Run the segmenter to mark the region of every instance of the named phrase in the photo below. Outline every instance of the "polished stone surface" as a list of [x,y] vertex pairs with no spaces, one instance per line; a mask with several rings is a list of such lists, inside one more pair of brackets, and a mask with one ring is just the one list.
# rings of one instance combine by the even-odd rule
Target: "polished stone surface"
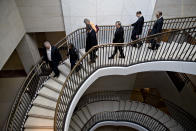
[[137,19],[135,15],[136,11],[140,10],[142,11],[145,18],[145,21],[150,20],[151,20],[156,0],[105,0],[61,0],[64,18],[65,27],[67,34],[68,34],[78,28],[83,27],[85,26],[83,22],[84,18],[89,18],[94,24],[101,25],[111,25],[115,23],[115,21],[120,20],[124,26],[132,23],[136,21]]

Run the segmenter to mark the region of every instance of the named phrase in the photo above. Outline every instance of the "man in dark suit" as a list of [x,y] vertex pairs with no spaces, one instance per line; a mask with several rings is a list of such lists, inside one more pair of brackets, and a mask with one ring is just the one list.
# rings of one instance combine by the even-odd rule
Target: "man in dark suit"
[[[88,52],[92,47],[97,45],[98,44],[95,30],[93,29],[92,29],[91,25],[87,25],[86,28],[87,35],[86,40],[86,46],[85,51]],[[90,61],[91,59],[90,63],[94,63],[95,61],[96,54],[96,50],[93,50],[90,54]]]
[[51,68],[55,74],[54,77],[58,77],[60,73],[59,74],[58,65],[61,63],[62,59],[62,58],[58,50],[55,46],[53,46],[47,41],[45,42],[44,43],[44,49],[43,60],[50,65]]
[[[136,14],[136,15],[138,18],[138,20],[130,26],[133,26],[132,36],[131,37],[132,41],[136,40],[140,37],[138,36],[142,34],[142,31],[144,23],[144,17],[142,15],[141,11],[137,11]],[[141,41],[139,44],[138,42],[138,47],[140,48],[142,44]],[[137,44],[133,44],[134,47],[137,47]]]
[[[159,10],[156,14],[157,21],[154,23],[152,30],[150,33],[150,35],[154,35],[155,34],[163,32],[162,31],[163,22],[164,20],[162,16],[162,12],[160,11]],[[153,39],[151,39],[150,43],[151,41],[151,47],[147,47],[150,49],[154,50],[159,49],[157,48],[161,45],[157,44],[157,40],[158,38],[155,39],[154,37]]]
[[[121,27],[121,23],[122,22],[118,21],[115,23],[116,29],[114,36],[113,43],[124,43],[124,30],[122,26]],[[115,46],[115,49],[113,53],[109,58],[109,59],[113,59],[119,49],[120,55],[119,59],[120,58],[125,58],[123,51],[122,46]]]

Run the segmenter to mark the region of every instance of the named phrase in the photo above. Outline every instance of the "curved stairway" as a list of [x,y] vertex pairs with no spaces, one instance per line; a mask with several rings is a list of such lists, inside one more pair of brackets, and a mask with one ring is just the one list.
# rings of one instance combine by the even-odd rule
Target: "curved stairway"
[[[120,101],[103,101],[91,103],[83,107],[73,114],[71,122],[69,131],[88,131],[93,125],[93,123],[97,123],[102,122],[105,120],[103,118],[96,121],[93,121],[90,125],[92,126],[88,126],[91,121],[92,117],[100,113],[115,112],[120,112],[122,111],[127,112],[135,112],[143,114],[143,116],[137,117],[131,117],[132,122],[133,122],[147,128],[147,129],[152,131],[157,130],[162,131],[160,130],[180,131],[184,131],[184,130],[180,124],[179,124],[169,116],[163,112],[156,108],[150,105],[134,101],[122,100]],[[126,116],[126,112],[125,114],[122,112],[122,113],[121,116],[115,117],[114,116],[114,121],[119,121],[119,120],[123,121],[123,117],[125,122],[127,118],[122,115]],[[150,123],[151,118],[158,121],[158,124],[154,124]],[[157,129],[157,127],[162,125],[162,129]],[[145,115],[149,117],[145,117],[145,116]],[[108,119],[111,120],[113,119]]]
[[[59,96],[56,110],[55,115],[55,130],[61,130],[64,125],[64,121],[66,118],[66,123],[65,125],[67,130],[69,124],[70,116],[72,113],[73,109],[70,109],[70,106],[77,93],[78,93],[81,86],[96,70],[113,66],[114,67],[129,67],[136,64],[155,61],[175,61],[196,62],[196,48],[195,44],[196,32],[195,26],[194,28],[177,31],[173,31],[155,35],[135,41],[130,44],[111,44],[99,45],[93,48],[82,57],[75,67],[71,72],[66,80],[62,90],[61,91],[61,95]],[[152,50],[148,49],[149,44],[148,44],[151,39],[163,37],[168,34],[172,35],[166,40],[168,41],[161,40],[159,50]],[[107,59],[112,53],[114,49],[114,46],[123,46],[124,51],[125,55],[125,59],[118,58],[118,54],[115,59]],[[98,56],[95,63],[89,65],[89,61],[88,54],[97,49],[97,54]],[[131,46],[131,44],[138,42],[142,42],[143,46],[138,49]],[[80,65],[82,63],[83,68],[77,73],[81,75],[76,76],[75,68]],[[190,32],[191,40],[189,41],[190,37],[184,37],[184,32]],[[74,103],[71,108],[75,107]],[[160,68],[161,71],[161,65]]]
[[[43,83],[42,88],[38,91],[38,95],[33,102],[32,108],[30,110],[28,114],[28,117],[26,121],[24,126],[25,130],[33,129],[35,131],[35,129],[46,129],[44,128],[52,129],[54,128],[53,123],[54,125],[54,116],[56,105],[59,95],[67,76],[68,76],[70,71],[70,66],[68,58],[64,63],[59,66],[59,69],[61,73],[59,77],[56,79],[52,77],[50,77],[47,81]],[[171,57],[166,53],[170,52],[172,54],[171,56],[177,57],[181,57],[184,59],[189,59],[188,55],[186,55],[187,51],[191,49],[195,52],[196,50],[195,46],[187,43],[181,43],[183,44],[179,47],[178,48],[178,43],[167,43],[163,42],[162,44],[161,42],[161,47],[156,51],[150,50],[146,47],[149,45],[144,43],[142,47],[140,49],[132,47],[128,47],[131,51],[136,53],[137,54],[137,52],[141,52],[145,53],[150,56],[147,58],[151,58],[154,57],[155,59],[161,57]],[[104,65],[108,65],[111,63],[117,63],[118,59],[118,58],[112,60],[108,60],[108,57],[112,54],[113,49],[115,48],[107,47],[108,46],[98,49],[98,52],[101,52],[97,59],[96,58],[96,63],[95,63],[90,65],[91,66],[87,67],[92,69],[96,68],[96,64],[97,63],[99,63],[101,59],[103,60],[101,64]],[[88,73],[85,72],[87,71],[80,71],[79,73],[75,73],[71,82],[76,86],[78,85],[78,81],[83,78],[87,77]],[[142,55],[133,55],[130,57],[129,51],[126,51],[125,54],[126,57],[125,60],[128,59],[133,60],[131,61],[136,62],[141,59],[142,59]],[[84,49],[80,49],[80,53],[81,57],[85,55],[85,53]],[[66,93],[72,92],[73,89],[66,88]],[[89,58],[85,60],[85,64],[84,63],[82,64],[87,65],[89,60]],[[166,51],[167,52],[162,52],[163,47]],[[192,58],[196,60],[196,55]],[[85,68],[81,69],[84,70]],[[177,55],[180,54],[180,56]],[[172,46],[173,48],[170,47]]]
[[[144,62],[166,60],[170,61],[174,60],[194,62],[196,58],[195,39],[195,32],[196,28],[194,27],[196,17],[188,17],[184,18],[166,19],[164,22],[164,27],[167,32],[152,36],[146,37],[154,22],[154,21],[145,22],[143,33],[140,40],[127,44],[115,44],[99,45],[93,48],[87,53],[84,52],[85,42],[85,28],[79,29],[69,35],[65,38],[58,42],[56,46],[58,47],[62,55],[64,55],[67,47],[67,43],[74,43],[75,46],[80,49],[81,60],[76,65],[82,64],[82,69],[76,74],[73,69],[70,74],[70,68],[69,59],[66,59],[59,67],[61,73],[59,78],[48,77],[48,66],[41,61],[38,65],[36,65],[28,75],[16,98],[6,125],[6,130],[10,130],[10,131],[22,129],[35,131],[38,130],[62,130],[64,123],[71,101],[78,90],[80,85],[96,70],[103,67],[114,66],[130,66],[137,63]],[[110,43],[112,39],[115,26],[100,26],[100,30],[98,37],[99,44],[106,43]],[[112,60],[108,60],[108,58],[115,46],[123,46],[126,58],[122,59],[116,58]],[[150,39],[157,38],[161,38],[161,47],[156,51],[152,51],[147,49],[148,44]],[[92,64],[89,64],[89,58],[87,57],[89,53],[98,48],[96,63]],[[130,26],[124,26],[125,30],[125,42],[129,43],[132,29]],[[142,42],[144,43],[140,49],[129,46],[136,42]],[[188,29],[182,29],[184,28],[190,28]]]

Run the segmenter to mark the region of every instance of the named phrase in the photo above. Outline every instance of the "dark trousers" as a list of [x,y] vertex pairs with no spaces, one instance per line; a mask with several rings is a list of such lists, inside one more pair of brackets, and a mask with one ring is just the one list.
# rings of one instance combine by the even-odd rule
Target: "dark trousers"
[[122,46],[115,46],[114,52],[113,52],[112,56],[113,58],[116,54],[119,49],[119,51],[121,56],[124,56],[124,52],[123,51]]
[[73,69],[76,64],[76,61],[70,61],[71,65],[71,71]]
[[[76,64],[77,61],[70,61],[71,65],[71,71],[73,69]],[[78,72],[81,68],[81,64],[79,65],[75,68],[76,72]]]
[[60,74],[58,69],[58,65],[54,64],[53,62],[49,62],[50,67],[55,74],[55,76],[59,76],[59,74]]
[[131,37],[132,41],[137,40],[136,35],[137,34],[132,33]]
[[96,55],[96,51],[94,49],[90,54],[90,60],[93,61],[95,60]]
[[[136,34],[133,33],[131,37],[132,41],[134,41],[138,39],[137,37],[136,39]],[[138,44],[140,47],[143,43],[142,42],[139,42],[134,44],[132,45],[135,46]]]
[[152,49],[158,49],[160,45],[159,45],[155,39],[151,39],[153,40],[150,40]]

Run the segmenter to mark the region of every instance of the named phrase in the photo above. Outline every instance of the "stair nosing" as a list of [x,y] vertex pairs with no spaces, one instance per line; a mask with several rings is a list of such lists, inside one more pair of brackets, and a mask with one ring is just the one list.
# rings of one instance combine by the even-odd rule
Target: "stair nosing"
[[34,103],[33,106],[34,106],[46,109],[50,110],[55,111],[55,108],[53,107],[48,106],[40,104]]
[[41,115],[34,114],[30,114],[27,116],[35,118],[47,119],[50,120],[54,120],[54,117]]
[[39,93],[38,97],[39,96],[43,97],[52,101],[57,102],[57,99],[53,97],[40,93]]
[[57,93],[61,93],[59,92],[61,91],[55,88],[53,88],[53,86],[46,84],[44,84],[45,87]]
[[28,129],[54,129],[54,127],[52,126],[26,126],[23,128]]

